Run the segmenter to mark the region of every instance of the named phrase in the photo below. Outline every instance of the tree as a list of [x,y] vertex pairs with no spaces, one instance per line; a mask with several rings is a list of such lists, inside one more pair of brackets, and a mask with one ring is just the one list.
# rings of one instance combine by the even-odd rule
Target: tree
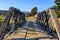
[[32,15],[38,14],[37,13],[37,7],[34,7],[31,11]]
[[58,5],[60,5],[60,0],[54,0],[54,2]]
[[54,1],[56,5],[51,8],[54,8],[56,13],[56,14],[59,19],[60,17],[60,0],[54,0]]
[[54,0],[54,1],[60,11],[60,0]]

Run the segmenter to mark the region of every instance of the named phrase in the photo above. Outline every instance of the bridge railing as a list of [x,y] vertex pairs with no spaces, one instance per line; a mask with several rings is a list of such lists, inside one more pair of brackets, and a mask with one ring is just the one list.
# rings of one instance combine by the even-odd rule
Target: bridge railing
[[12,15],[12,13],[11,13],[7,14],[7,15],[4,21],[1,25],[0,30],[0,40],[3,40],[5,33],[5,29],[7,26],[9,22]]
[[50,21],[50,24],[54,25],[50,27],[54,27],[53,28],[51,28],[55,30],[57,34],[59,39],[60,39],[60,25],[58,21],[58,19],[55,13],[54,9],[49,9],[48,12],[49,10],[50,19],[49,17]]
[[[14,32],[14,28],[17,28],[18,24],[20,25],[23,22],[25,21],[25,15],[23,13],[22,14],[16,10],[15,8],[9,10],[9,12],[7,14],[6,18],[5,18],[4,22],[1,24],[1,27],[0,27],[0,40],[4,40],[4,36],[5,36],[7,30],[5,29],[8,28],[9,26],[11,26],[10,24],[12,24],[13,23],[14,24],[14,26],[12,25],[12,29],[10,29],[10,32],[13,29]],[[11,17],[14,22],[10,23]],[[17,14],[17,15],[16,15]],[[22,20],[23,20],[23,21]],[[22,22],[21,21],[22,21]],[[20,23],[20,24],[19,23]]]
[[[58,19],[54,10],[55,9],[49,9],[45,11],[44,11],[37,15],[37,23],[38,23],[42,24],[45,29],[47,28],[47,30],[49,30],[51,32],[55,32],[58,36],[59,40],[60,38],[60,25],[58,21]],[[47,11],[48,11],[48,12],[47,13]]]

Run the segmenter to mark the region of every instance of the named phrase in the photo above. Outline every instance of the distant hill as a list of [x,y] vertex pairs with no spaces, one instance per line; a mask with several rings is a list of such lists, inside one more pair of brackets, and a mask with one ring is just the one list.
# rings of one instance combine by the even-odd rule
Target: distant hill
[[31,14],[31,12],[27,11],[22,12],[25,14]]
[[[3,14],[7,12],[7,10],[0,10],[0,13]],[[31,14],[31,12],[27,11],[23,11],[24,14]]]
[[[6,15],[8,11],[6,10],[0,10],[0,14],[6,16]],[[24,14],[29,15],[32,13],[28,11],[23,11]]]
[[8,11],[5,10],[0,10],[0,13],[4,13]]
[[6,16],[6,15],[8,11],[6,10],[0,10],[0,15],[2,15]]

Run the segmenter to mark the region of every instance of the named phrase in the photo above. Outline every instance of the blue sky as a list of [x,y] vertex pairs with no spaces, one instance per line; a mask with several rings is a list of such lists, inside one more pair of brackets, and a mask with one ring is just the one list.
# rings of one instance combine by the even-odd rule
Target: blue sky
[[38,11],[42,11],[48,9],[50,7],[54,6],[55,4],[53,0],[0,0],[0,10],[8,10],[10,6],[11,7],[12,6],[17,8],[21,10],[22,11],[28,11],[32,9],[32,8],[36,6],[38,9]]

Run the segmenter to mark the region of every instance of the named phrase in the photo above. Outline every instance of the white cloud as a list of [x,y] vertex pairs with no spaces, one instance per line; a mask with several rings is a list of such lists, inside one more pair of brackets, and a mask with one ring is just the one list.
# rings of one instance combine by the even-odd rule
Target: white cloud
[[24,10],[30,12],[32,11],[30,10]]

